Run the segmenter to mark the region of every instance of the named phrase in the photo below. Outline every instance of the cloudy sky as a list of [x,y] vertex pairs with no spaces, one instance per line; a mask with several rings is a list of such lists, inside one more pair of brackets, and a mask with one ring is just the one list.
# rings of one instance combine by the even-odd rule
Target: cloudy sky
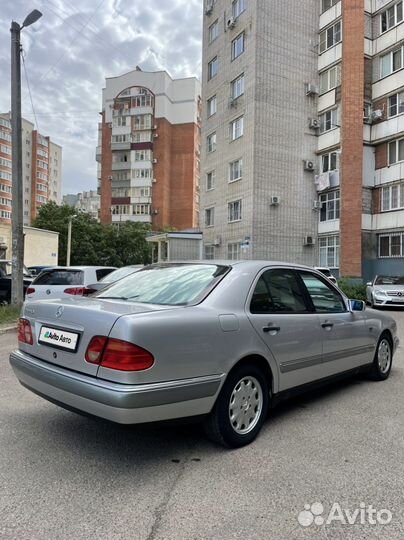
[[97,127],[101,105],[101,91],[106,77],[116,76],[131,70],[138,64],[145,70],[165,69],[174,77],[199,76],[201,68],[201,30],[202,0],[59,0],[0,0],[0,112],[10,111],[10,21],[15,20],[21,24],[27,14],[36,7],[44,14],[37,23],[23,30],[22,35],[26,70],[31,89],[36,120],[32,110],[23,68],[22,78],[23,116],[36,123],[39,131],[63,146],[63,192],[68,193],[97,188],[95,150],[97,142]]

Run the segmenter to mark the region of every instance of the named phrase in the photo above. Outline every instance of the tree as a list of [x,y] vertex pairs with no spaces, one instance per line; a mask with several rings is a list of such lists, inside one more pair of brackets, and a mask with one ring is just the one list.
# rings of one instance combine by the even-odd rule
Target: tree
[[66,259],[68,222],[70,216],[76,215],[72,222],[71,265],[80,265],[122,266],[130,264],[146,264],[150,262],[150,244],[146,242],[146,237],[150,232],[150,226],[144,224],[131,222],[121,223],[117,226],[113,225],[103,225],[97,222],[89,213],[79,212],[67,205],[58,206],[53,202],[49,202],[41,207],[33,225],[38,228],[59,232],[59,264],[66,265]]

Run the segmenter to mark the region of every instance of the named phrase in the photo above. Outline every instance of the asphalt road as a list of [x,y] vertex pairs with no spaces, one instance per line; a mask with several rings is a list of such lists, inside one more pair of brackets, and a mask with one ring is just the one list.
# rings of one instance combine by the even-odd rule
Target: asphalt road
[[[236,451],[227,451],[208,442],[198,426],[162,426],[122,427],[81,417],[58,408],[27,391],[16,382],[8,363],[8,353],[16,344],[15,334],[0,335],[0,540],[119,540],[240,540],[363,539],[404,540],[404,313],[391,312],[397,320],[403,345],[398,351],[390,379],[384,383],[375,383],[362,379],[349,380],[282,405],[272,415],[255,444]],[[320,518],[327,520],[334,505],[329,524],[301,526],[297,518],[307,504],[322,503],[324,511]],[[387,509],[393,515],[390,524],[369,524],[368,505],[377,510]],[[344,509],[348,509],[356,523],[349,525]],[[303,523],[313,515],[305,513],[300,516]],[[381,513],[382,520],[389,520],[389,514]],[[373,513],[370,521],[378,521]]]

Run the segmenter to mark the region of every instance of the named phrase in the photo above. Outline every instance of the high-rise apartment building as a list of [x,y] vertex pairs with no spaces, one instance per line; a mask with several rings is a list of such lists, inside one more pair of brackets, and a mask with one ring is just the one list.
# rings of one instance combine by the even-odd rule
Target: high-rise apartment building
[[173,80],[166,72],[145,72],[139,68],[121,76],[106,79],[106,86],[103,90],[102,120],[99,126],[99,145],[97,149],[98,176],[101,199],[101,223],[118,223],[122,221],[133,221],[151,224],[154,230],[170,227],[181,229],[197,226],[199,221],[199,200],[200,82],[195,78]]
[[88,191],[84,191],[76,194],[68,194],[63,196],[63,203],[73,207],[79,211],[89,213],[94,219],[99,220],[100,206],[100,196],[97,191],[92,190]]
[[402,273],[404,258],[404,30],[403,0],[301,0],[298,9],[294,0],[205,0],[203,70],[203,111],[201,195],[201,222],[204,232],[205,256],[211,257],[283,259],[331,267],[337,275],[369,278],[378,273]]
[[[54,201],[60,205],[61,200],[62,168],[62,148],[34,129],[34,124],[22,118],[22,158],[23,190],[23,217],[24,225],[29,226],[37,214],[40,207],[48,201]],[[12,178],[12,161],[11,132],[10,113],[0,114],[0,223],[11,224]]]

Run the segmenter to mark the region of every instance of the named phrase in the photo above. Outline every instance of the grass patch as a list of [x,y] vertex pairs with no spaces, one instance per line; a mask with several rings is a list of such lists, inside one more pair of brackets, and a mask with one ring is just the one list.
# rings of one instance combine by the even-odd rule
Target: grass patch
[[20,313],[21,307],[12,305],[0,305],[0,324],[14,323],[18,320]]

